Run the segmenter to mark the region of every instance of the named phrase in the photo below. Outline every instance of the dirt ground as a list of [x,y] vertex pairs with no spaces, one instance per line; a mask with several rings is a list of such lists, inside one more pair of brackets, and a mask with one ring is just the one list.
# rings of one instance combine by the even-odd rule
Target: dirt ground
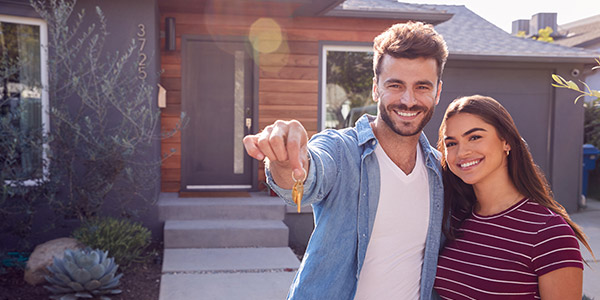
[[[125,273],[120,281],[118,288],[122,290],[121,294],[110,296],[112,300],[138,299],[141,300],[158,300],[159,296],[159,292],[163,253],[162,244],[153,244],[149,250],[156,250],[155,255],[145,263],[134,263],[124,270],[119,269],[116,273]],[[49,299],[50,292],[43,287],[43,285],[31,286],[23,280],[23,269],[19,268],[7,268],[5,273],[0,275],[0,300],[34,300]]]

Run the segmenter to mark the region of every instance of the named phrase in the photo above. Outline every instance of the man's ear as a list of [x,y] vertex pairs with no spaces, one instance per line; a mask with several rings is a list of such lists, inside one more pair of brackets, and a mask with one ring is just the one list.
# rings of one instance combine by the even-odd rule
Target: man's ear
[[378,102],[379,95],[378,93],[377,78],[375,77],[373,77],[372,93],[372,97],[374,102]]
[[442,80],[439,80],[436,96],[435,106],[436,105],[440,104],[439,103],[443,83]]

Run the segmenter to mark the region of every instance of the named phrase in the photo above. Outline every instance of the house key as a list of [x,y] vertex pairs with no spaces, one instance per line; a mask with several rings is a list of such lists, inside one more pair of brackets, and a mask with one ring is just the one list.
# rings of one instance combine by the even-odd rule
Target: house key
[[304,182],[307,176],[307,172],[304,172],[304,178],[300,180],[298,180],[294,177],[294,173],[292,171],[292,178],[295,182],[292,189],[292,198],[294,202],[297,206],[297,212],[300,213],[301,211],[301,201],[303,196],[304,188]]

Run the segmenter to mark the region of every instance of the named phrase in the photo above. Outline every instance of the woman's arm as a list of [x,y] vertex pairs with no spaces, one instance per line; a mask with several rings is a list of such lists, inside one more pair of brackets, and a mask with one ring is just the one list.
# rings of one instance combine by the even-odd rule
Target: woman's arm
[[583,271],[581,268],[573,267],[565,267],[546,273],[538,278],[540,294],[542,300],[578,300],[582,299],[582,293]]

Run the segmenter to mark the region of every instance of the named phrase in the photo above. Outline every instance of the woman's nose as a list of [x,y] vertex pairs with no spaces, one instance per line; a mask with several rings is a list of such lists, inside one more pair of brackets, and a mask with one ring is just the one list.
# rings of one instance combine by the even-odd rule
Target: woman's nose
[[467,157],[467,156],[471,154],[471,150],[468,146],[459,144],[458,146],[457,144],[458,150],[458,157],[461,158]]

